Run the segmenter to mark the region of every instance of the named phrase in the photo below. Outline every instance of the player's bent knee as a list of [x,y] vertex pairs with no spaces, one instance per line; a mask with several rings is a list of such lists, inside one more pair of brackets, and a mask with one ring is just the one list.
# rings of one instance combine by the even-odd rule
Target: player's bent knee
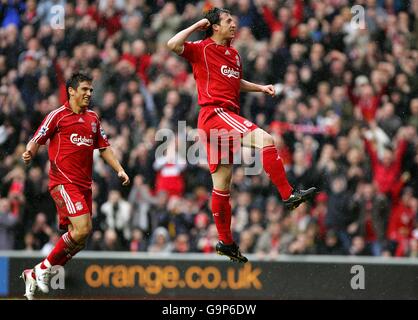
[[79,226],[74,228],[72,232],[72,236],[74,240],[78,243],[83,242],[86,240],[89,235],[91,231],[91,226],[85,225],[87,226]]
[[230,189],[231,179],[232,177],[228,174],[227,174],[223,176],[217,176],[217,177],[213,179],[213,185],[215,189],[225,191],[223,190],[228,190]]
[[230,189],[231,182],[232,176],[232,166],[228,165],[229,166],[225,166],[219,165],[216,171],[212,175],[213,187],[217,190],[225,191]]

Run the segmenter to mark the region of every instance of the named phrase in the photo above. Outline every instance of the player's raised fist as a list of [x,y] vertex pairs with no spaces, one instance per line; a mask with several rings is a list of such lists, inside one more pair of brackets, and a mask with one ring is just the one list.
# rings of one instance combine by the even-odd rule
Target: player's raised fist
[[211,24],[210,23],[208,19],[206,18],[205,18],[201,19],[201,20],[197,22],[198,29],[200,30],[204,30],[210,27]]

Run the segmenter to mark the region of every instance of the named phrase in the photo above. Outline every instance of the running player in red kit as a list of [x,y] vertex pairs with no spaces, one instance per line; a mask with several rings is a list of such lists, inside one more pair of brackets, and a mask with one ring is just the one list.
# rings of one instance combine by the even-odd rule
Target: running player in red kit
[[92,77],[76,72],[68,81],[66,87],[69,100],[64,105],[48,114],[26,147],[26,151],[22,155],[23,160],[27,165],[36,154],[39,147],[50,140],[48,150],[50,162],[49,183],[49,191],[55,202],[59,218],[59,228],[68,231],[63,234],[47,258],[33,268],[25,270],[22,275],[26,285],[26,297],[32,300],[37,286],[44,294],[49,291],[49,278],[52,266],[57,265],[63,266],[77,253],[83,249],[92,228],[91,216],[92,212],[92,177],[93,155],[94,149],[99,149],[101,157],[113,168],[125,187],[130,181],[128,176],[115,156],[109,144],[97,114],[88,109],[92,93]]
[[[244,146],[260,149],[263,168],[276,186],[287,209],[292,210],[311,197],[316,193],[316,188],[312,187],[307,190],[294,190],[288,182],[284,168],[273,140],[272,136],[248,120],[239,115],[239,91],[260,92],[274,96],[276,91],[272,85],[259,85],[242,79],[242,68],[239,53],[231,46],[237,27],[228,10],[214,8],[205,13],[205,18],[178,33],[169,40],[167,45],[170,49],[190,62],[197,85],[198,95],[198,103],[201,107],[198,119],[198,129],[205,132],[208,161],[213,183],[212,202],[212,210],[219,237],[219,241],[215,247],[218,254],[228,256],[231,260],[245,263],[249,260],[241,254],[237,245],[233,240],[230,227],[231,221],[231,206],[229,201],[233,162],[225,163],[224,158],[230,156],[236,141]],[[229,155],[221,152],[212,158],[213,150],[222,147],[222,133],[216,138],[215,144],[210,134],[213,129],[228,132]],[[206,30],[206,38],[200,41],[192,42],[185,41],[196,30]]]

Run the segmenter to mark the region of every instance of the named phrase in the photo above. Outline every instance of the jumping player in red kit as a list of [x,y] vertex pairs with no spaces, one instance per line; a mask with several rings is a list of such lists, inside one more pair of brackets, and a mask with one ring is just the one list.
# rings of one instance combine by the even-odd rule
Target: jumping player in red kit
[[[307,190],[294,190],[288,182],[284,168],[273,140],[272,136],[248,120],[240,116],[239,97],[239,92],[261,92],[275,97],[274,85],[259,85],[242,79],[242,68],[239,53],[230,45],[238,28],[228,10],[213,8],[206,13],[204,18],[187,28],[179,32],[168,41],[167,46],[177,54],[183,57],[191,63],[198,90],[198,103],[201,107],[198,119],[198,128],[205,133],[208,161],[213,183],[212,202],[212,210],[219,237],[219,241],[216,246],[216,252],[221,255],[227,255],[231,260],[245,263],[249,260],[242,255],[237,244],[233,241],[230,227],[231,223],[231,206],[229,201],[233,162],[225,163],[225,157],[231,156],[235,142],[248,147],[254,147],[260,150],[263,168],[276,186],[287,209],[292,210],[313,196],[316,192],[316,188],[312,187]],[[213,129],[223,132],[228,132],[227,138],[230,150],[226,154],[222,151],[213,157],[213,150],[222,147],[223,133],[213,141]],[[206,30],[206,38],[200,41],[192,42],[185,41],[196,30]]]
[[51,272],[51,267],[57,265],[63,266],[77,253],[83,249],[92,228],[91,216],[92,212],[92,177],[93,155],[94,149],[99,149],[101,157],[113,168],[125,187],[130,181],[128,176],[115,156],[110,146],[97,114],[88,109],[92,93],[92,77],[76,72],[68,81],[66,85],[68,100],[64,105],[48,114],[26,147],[26,151],[22,155],[23,160],[27,165],[36,154],[39,147],[49,141],[48,153],[50,162],[49,183],[49,191],[55,203],[59,217],[59,228],[68,231],[63,234],[47,258],[33,268],[25,270],[22,274],[26,287],[25,296],[29,299],[33,299],[36,287],[46,294],[49,290],[49,279]]

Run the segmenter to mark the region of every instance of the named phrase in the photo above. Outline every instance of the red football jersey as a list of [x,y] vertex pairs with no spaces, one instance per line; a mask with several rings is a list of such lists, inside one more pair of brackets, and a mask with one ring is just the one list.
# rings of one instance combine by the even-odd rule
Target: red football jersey
[[98,149],[105,148],[109,146],[107,138],[102,128],[97,114],[91,110],[87,110],[83,113],[78,114],[74,113],[67,102],[59,108],[49,113],[45,118],[36,132],[32,140],[38,144],[43,145],[50,139],[48,150],[51,165],[49,175],[50,179],[49,186],[50,189],[57,185],[71,183],[79,186],[82,188],[91,188],[92,180],[93,150]]
[[236,49],[228,45],[217,45],[210,37],[204,40],[193,42],[185,42],[184,46],[184,50],[180,55],[187,59],[192,65],[194,77],[196,81],[198,93],[198,102],[201,107],[207,106],[234,107],[239,111],[239,103],[240,81],[242,77],[242,68],[239,54]]

